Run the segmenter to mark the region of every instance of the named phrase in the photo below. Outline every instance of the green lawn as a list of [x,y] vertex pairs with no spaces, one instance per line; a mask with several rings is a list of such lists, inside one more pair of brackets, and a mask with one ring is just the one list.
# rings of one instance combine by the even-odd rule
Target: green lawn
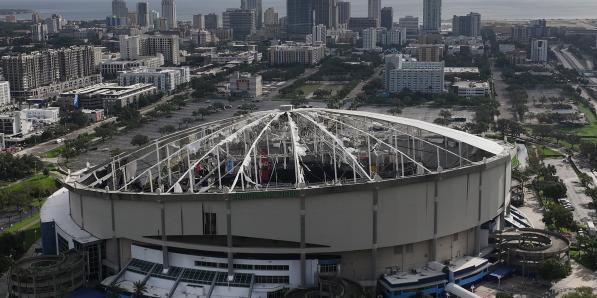
[[36,212],[32,215],[14,224],[10,227],[4,230],[4,233],[15,233],[24,228],[35,222],[36,222],[36,224],[27,229],[39,227],[40,214],[38,210],[37,212]]
[[47,152],[46,151],[45,157],[48,158],[55,158],[59,156],[62,152],[64,148],[64,145],[61,145]]
[[34,187],[38,187],[39,189],[51,191],[52,192],[56,190],[56,184],[55,179],[51,176],[47,176],[40,174],[25,179],[19,182],[13,183],[1,189],[9,193],[16,192],[22,192],[30,189]]
[[577,130],[577,134],[580,136],[597,136],[597,118],[596,116],[589,107],[584,104],[580,104],[579,107],[580,111],[585,114],[585,116],[589,124]]
[[296,90],[302,90],[304,95],[307,96],[319,89],[322,85],[316,84],[306,84]]
[[541,152],[544,157],[559,157],[564,156],[559,152],[554,150],[548,147],[542,146],[541,148]]

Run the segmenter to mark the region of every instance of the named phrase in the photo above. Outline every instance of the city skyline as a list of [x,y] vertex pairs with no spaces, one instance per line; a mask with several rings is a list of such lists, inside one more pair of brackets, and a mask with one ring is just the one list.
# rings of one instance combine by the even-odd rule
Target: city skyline
[[[451,15],[464,15],[472,10],[482,14],[486,20],[522,19],[527,20],[539,18],[556,19],[566,19],[589,18],[593,16],[592,11],[597,11],[597,2],[590,0],[576,0],[571,2],[575,5],[565,4],[558,0],[531,0],[522,2],[514,0],[496,1],[484,1],[481,6],[477,0],[453,0],[444,5],[442,21],[450,21]],[[110,0],[85,0],[81,1],[69,0],[58,0],[50,2],[39,0],[27,0],[23,1],[7,0],[0,3],[0,8],[14,8],[33,9],[38,11],[45,17],[55,13],[59,13],[69,20],[81,19],[86,20],[100,20],[110,13]],[[179,20],[184,21],[191,21],[194,14],[206,14],[214,12],[220,15],[227,8],[233,8],[240,7],[240,0],[223,0],[215,2],[207,2],[200,5],[191,0],[177,0]],[[395,20],[403,16],[411,15],[422,19],[423,2],[419,0],[392,1],[386,0],[382,2],[382,6],[393,7]],[[367,1],[351,1],[352,16],[359,17],[366,17],[368,13],[367,8]],[[286,14],[286,0],[270,0],[263,2],[263,10],[273,6],[283,18]],[[150,9],[160,10],[161,0],[149,0]],[[136,1],[127,1],[128,10],[134,10]]]

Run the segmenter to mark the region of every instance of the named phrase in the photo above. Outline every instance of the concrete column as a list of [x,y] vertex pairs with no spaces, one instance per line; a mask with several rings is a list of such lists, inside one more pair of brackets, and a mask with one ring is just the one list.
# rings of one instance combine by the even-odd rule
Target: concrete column
[[431,249],[431,260],[436,261],[438,261],[438,241],[437,237],[438,229],[438,215],[439,193],[438,189],[439,185],[439,179],[440,181],[439,174],[438,176],[434,182],[434,193],[433,210],[434,222],[433,229],[434,229],[432,242]]
[[479,173],[479,183],[478,188],[479,186],[478,195],[478,212],[477,219],[478,223],[476,227],[475,228],[475,255],[479,254],[481,249],[480,246],[480,239],[481,235],[480,231],[481,227],[482,201],[482,197],[483,173],[484,167],[482,167]]
[[372,235],[371,258],[371,279],[374,283],[377,278],[376,270],[377,258],[377,253],[378,231],[377,233],[378,227],[377,219],[378,215],[378,199],[379,189],[377,186],[373,189],[372,196]]
[[169,260],[167,242],[166,228],[165,209],[165,202],[162,201],[160,204],[161,204],[161,228],[162,232],[161,237],[162,242],[163,264],[163,270],[165,271],[169,270]]
[[84,215],[83,202],[83,196],[80,194],[79,193],[80,207],[81,224],[81,228],[84,229],[85,227]]
[[306,206],[306,197],[305,193],[301,190],[300,199],[300,257],[300,266],[301,280],[300,282],[302,287],[307,287],[307,282],[306,261],[306,230],[305,226],[306,222],[306,210],[305,212]]
[[228,276],[232,276],[234,272],[233,263],[233,256],[232,249],[233,245],[232,238],[232,229],[231,225],[232,221],[231,216],[231,203],[230,199],[227,199],[226,204],[226,209],[227,223],[226,227],[227,231],[227,246],[228,268]]

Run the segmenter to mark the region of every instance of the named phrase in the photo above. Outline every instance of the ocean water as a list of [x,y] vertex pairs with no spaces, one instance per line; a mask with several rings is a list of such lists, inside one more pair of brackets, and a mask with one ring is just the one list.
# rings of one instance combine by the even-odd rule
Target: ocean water
[[[533,19],[537,18],[560,19],[578,19],[597,18],[597,0],[443,0],[443,19],[448,19],[455,14],[464,14],[471,11],[482,13],[483,19],[499,20],[506,19]],[[86,20],[103,19],[111,13],[111,0],[0,0],[0,8],[19,8],[36,10],[45,16],[57,13],[70,20]],[[227,8],[240,6],[240,0],[177,0],[177,12],[179,20],[191,20],[193,14],[206,14],[211,12],[220,13]],[[393,6],[395,18],[406,15],[421,16],[423,0],[384,0],[382,6]],[[352,16],[367,16],[367,0],[352,0]],[[263,0],[264,11],[267,7],[274,7],[279,11],[281,16],[285,15],[285,0]],[[161,11],[160,0],[149,0],[151,9]],[[135,0],[128,0],[129,10],[135,11]],[[25,18],[29,16],[19,16]]]

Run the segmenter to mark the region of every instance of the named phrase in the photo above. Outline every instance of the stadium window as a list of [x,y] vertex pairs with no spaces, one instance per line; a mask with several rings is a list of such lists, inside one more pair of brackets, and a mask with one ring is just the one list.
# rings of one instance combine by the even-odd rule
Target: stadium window
[[203,220],[203,231],[204,235],[216,235],[217,233],[216,218],[216,213],[204,213]]
[[337,272],[337,264],[320,264],[319,272],[322,273],[333,273]]

